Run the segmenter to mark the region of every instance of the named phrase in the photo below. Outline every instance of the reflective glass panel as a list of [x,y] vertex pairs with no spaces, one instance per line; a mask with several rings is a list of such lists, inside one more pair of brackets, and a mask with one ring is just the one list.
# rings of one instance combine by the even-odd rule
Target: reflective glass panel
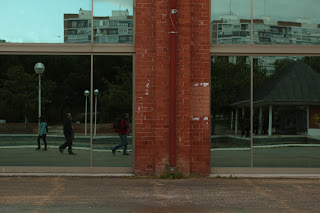
[[320,57],[276,57],[263,56],[259,57],[254,57],[254,123],[253,150],[253,167],[320,167],[320,83]]
[[[132,77],[133,73],[132,60],[132,56],[94,56],[94,107],[94,116],[93,120],[94,126],[93,151],[93,167],[131,167],[133,154],[132,151],[132,95]],[[123,114],[128,113],[128,118]]]
[[251,0],[211,0],[211,42],[214,44],[249,44],[251,41],[250,30],[251,32]]
[[211,167],[250,167],[250,57],[243,56],[239,57],[233,56],[211,57]]
[[319,12],[320,2],[317,0],[306,0],[302,1],[298,0],[254,0],[253,5],[254,28],[253,29],[254,33],[253,38],[255,44],[268,44],[279,45],[283,44],[290,45],[320,45],[320,17]]
[[96,43],[133,43],[133,0],[114,0],[110,1],[100,0],[94,0],[94,9],[93,42]]
[[1,0],[0,17],[0,39],[2,42],[13,43],[91,43],[91,0],[57,0],[53,1],[43,0],[35,0],[31,1],[19,0],[13,0],[7,1]]
[[[0,62],[0,162],[0,166],[66,166],[74,167],[83,166],[87,167],[90,166],[90,139],[84,136],[83,132],[84,108],[84,104],[83,91],[90,86],[90,56],[30,56],[20,55],[10,56],[0,55]],[[43,74],[37,74],[35,70],[39,71],[43,70]],[[72,117],[66,118],[66,113],[70,113]],[[42,69],[38,62],[42,62],[44,70]],[[63,154],[58,148],[62,146]],[[39,123],[39,113],[42,118]],[[65,146],[70,144],[72,140],[72,146]],[[38,64],[36,69],[33,68]],[[64,143],[68,140],[68,144]],[[73,153],[77,155],[70,155]]]

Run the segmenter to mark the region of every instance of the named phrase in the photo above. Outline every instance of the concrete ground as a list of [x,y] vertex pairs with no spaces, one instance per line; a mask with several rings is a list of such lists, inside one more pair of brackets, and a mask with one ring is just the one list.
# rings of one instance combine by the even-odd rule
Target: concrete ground
[[32,212],[36,213],[45,212],[100,212],[135,213],[170,212],[182,213],[236,212],[319,212],[320,204],[319,190],[320,186],[320,179],[272,179],[224,178],[207,178],[172,180],[132,177],[60,177],[0,177],[0,212]]

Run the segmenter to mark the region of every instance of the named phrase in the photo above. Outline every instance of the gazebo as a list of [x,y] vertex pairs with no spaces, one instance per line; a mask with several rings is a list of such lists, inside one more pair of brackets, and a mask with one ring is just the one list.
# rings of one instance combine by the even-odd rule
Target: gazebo
[[[296,124],[296,128],[304,129],[308,135],[320,135],[320,84],[320,73],[316,71],[302,61],[293,62],[285,66],[273,75],[266,79],[264,81],[261,85],[254,89],[253,94],[253,103],[254,111],[259,110],[259,133],[261,133],[263,114],[263,108],[267,108],[267,115],[264,120],[267,119],[268,129],[268,135],[272,136],[272,127],[273,109],[276,108],[282,109],[282,116],[277,116],[285,119],[280,119],[282,126],[287,124],[289,118],[294,120],[292,122]],[[236,108],[235,123],[235,134],[237,134],[238,125],[238,110],[242,108],[242,116],[245,108],[250,108],[250,86],[241,92],[234,103],[230,105]],[[286,109],[295,109],[298,113],[290,115],[286,115],[290,111],[286,111]]]

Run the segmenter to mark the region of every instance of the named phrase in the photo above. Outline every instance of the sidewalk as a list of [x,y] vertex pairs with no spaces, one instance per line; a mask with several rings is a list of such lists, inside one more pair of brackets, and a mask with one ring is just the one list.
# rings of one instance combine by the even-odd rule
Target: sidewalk
[[224,178],[209,178],[170,180],[130,177],[125,178],[121,177],[112,178],[104,177],[0,177],[0,212],[66,212],[71,213],[75,212],[142,213],[176,213],[243,212],[250,213],[263,212],[319,212],[320,204],[320,198],[319,193],[320,183],[319,179],[272,179]]

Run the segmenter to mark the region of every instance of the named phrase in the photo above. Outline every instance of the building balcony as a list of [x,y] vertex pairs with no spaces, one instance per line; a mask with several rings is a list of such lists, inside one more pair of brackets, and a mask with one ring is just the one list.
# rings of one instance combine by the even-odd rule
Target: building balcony
[[89,35],[68,35],[68,41],[81,40],[89,40]]

